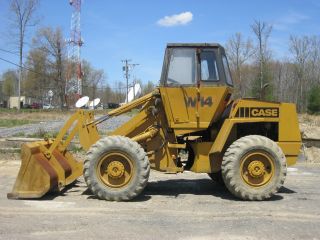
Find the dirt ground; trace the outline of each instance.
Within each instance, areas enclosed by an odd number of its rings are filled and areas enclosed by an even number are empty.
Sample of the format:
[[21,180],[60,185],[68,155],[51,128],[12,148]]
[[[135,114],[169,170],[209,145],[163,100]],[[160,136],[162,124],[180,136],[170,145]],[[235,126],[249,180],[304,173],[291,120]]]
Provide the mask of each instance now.
[[211,181],[206,174],[195,174],[190,172],[174,175],[152,172],[146,190],[136,199],[129,202],[109,202],[96,199],[88,190],[82,178],[73,186],[58,194],[50,195],[41,200],[7,200],[6,195],[11,190],[20,165],[17,155],[12,155],[0,160],[0,239],[109,239],[214,239],[320,239],[320,165],[306,165],[301,163],[293,168],[289,168],[285,184],[278,194],[268,201],[258,202],[241,201],[233,197],[227,190]]
[[302,150],[305,156],[306,161],[310,163],[316,163],[320,164],[320,116],[314,116],[306,114],[301,114],[303,115],[299,115],[299,125],[303,142],[304,142]]
[[[196,174],[188,172],[174,175],[152,172],[146,189],[138,198],[128,202],[109,202],[96,199],[88,190],[82,177],[74,186],[66,188],[61,194],[51,194],[40,200],[8,200],[5,195],[11,191],[20,166],[20,156],[16,153],[0,152],[0,239],[71,239],[149,239],[193,239],[197,240],[212,239],[240,239],[320,239],[320,164],[313,163],[320,163],[320,148],[307,146],[303,149],[306,156],[301,158],[298,164],[288,169],[288,174],[284,186],[270,201],[256,202],[242,201],[234,198],[225,188],[211,181],[206,174]],[[305,135],[317,140],[320,123],[320,117],[311,117],[307,115],[299,115],[300,127]],[[42,123],[49,127],[48,122],[55,122],[57,126],[65,121],[65,116],[54,113],[45,116],[40,113],[37,117],[32,113],[23,113],[15,118],[22,119],[26,118],[44,121],[47,116],[47,122]],[[2,129],[2,135],[23,130],[34,131],[39,124],[31,125],[9,130]],[[120,121],[116,119],[112,122],[108,122],[106,126],[115,128]],[[12,115],[5,116],[0,113],[0,118],[16,117]],[[15,147],[7,144],[1,143],[0,147]],[[125,122],[130,118],[120,120]]]

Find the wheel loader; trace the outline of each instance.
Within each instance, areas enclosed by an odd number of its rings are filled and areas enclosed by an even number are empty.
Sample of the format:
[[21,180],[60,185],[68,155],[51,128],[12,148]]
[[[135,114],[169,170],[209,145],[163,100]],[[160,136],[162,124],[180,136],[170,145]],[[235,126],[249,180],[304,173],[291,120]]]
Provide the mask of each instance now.
[[[187,171],[198,173],[206,173],[215,181],[222,183],[235,196],[244,200],[264,200],[273,196],[284,183],[288,166],[295,164],[300,150],[301,140],[295,104],[272,102],[246,98],[242,99],[232,99],[233,84],[224,48],[218,44],[200,43],[202,44],[168,44],[166,48],[160,83],[153,92],[111,111],[106,115],[95,119],[93,111],[78,109],[65,124],[55,139],[48,139],[23,145],[21,167],[11,193],[7,193],[9,199],[41,198],[48,192],[59,191],[82,175],[88,187],[97,198],[113,201],[126,201],[137,197],[147,185],[150,169],[168,173],[180,173]],[[110,118],[130,111],[135,108],[139,109],[137,114],[106,137],[100,137],[97,128],[100,123]],[[76,160],[67,148],[77,134],[82,148],[87,152],[84,162]]]

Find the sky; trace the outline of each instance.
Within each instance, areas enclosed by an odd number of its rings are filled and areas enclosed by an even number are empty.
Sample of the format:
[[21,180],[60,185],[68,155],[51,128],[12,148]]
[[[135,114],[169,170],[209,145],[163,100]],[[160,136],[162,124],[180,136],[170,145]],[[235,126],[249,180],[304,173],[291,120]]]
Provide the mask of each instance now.
[[[121,59],[131,59],[133,63],[140,64],[132,70],[131,78],[141,79],[142,82],[152,81],[156,84],[160,78],[164,51],[167,43],[172,42],[217,42],[224,45],[233,34],[240,32],[246,37],[254,38],[250,25],[256,20],[264,21],[274,26],[269,41],[269,45],[273,52],[273,56],[280,59],[290,57],[288,49],[288,42],[290,35],[320,35],[320,0],[226,0],[222,1],[212,0],[126,0],[111,1],[107,0],[82,0],[81,27],[84,44],[82,48],[82,58],[88,60],[96,69],[103,69],[107,76],[106,81],[110,86],[114,87],[116,82],[124,81]],[[72,9],[69,4],[69,0],[40,0],[40,5],[36,14],[41,20],[37,28],[46,26],[61,27],[67,39],[70,34],[70,25]],[[7,33],[9,28],[9,0],[0,0],[0,49],[16,51]],[[18,56],[0,51],[0,56],[18,64]],[[9,68],[16,67],[0,60],[0,74]],[[31,38],[37,29],[33,28],[28,31],[27,43],[31,43]]]

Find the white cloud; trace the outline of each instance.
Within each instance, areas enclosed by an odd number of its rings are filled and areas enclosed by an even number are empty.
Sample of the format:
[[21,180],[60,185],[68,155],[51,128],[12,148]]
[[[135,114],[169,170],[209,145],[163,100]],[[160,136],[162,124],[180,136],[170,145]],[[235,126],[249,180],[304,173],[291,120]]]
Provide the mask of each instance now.
[[181,25],[185,25],[192,21],[193,19],[193,15],[191,12],[187,11],[182,13],[169,16],[166,16],[157,21],[157,24],[161,26],[168,27]]
[[289,13],[276,21],[275,22],[273,25],[274,29],[281,31],[286,30],[292,25],[298,24],[303,21],[309,19],[309,17],[303,14],[302,14],[295,12],[289,12]]

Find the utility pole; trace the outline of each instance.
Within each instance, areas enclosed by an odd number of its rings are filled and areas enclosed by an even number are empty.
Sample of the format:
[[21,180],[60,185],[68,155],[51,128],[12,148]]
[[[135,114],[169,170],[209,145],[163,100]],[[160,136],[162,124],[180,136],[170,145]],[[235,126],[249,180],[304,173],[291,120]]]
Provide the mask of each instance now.
[[[129,84],[130,73],[128,72],[130,71],[136,66],[140,64],[130,64],[129,62],[133,61],[130,59],[125,59],[121,61],[124,63],[123,69],[126,80],[126,103],[128,103]],[[135,91],[134,87],[136,86],[133,86],[133,91]],[[135,92],[134,95],[135,97]]]

